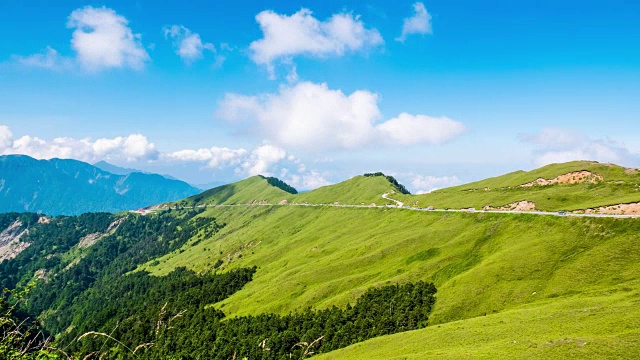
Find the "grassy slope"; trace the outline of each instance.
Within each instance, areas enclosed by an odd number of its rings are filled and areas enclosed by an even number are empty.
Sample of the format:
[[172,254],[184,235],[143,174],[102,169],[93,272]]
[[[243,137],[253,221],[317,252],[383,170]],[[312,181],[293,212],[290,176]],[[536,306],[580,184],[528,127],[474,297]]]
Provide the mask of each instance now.
[[394,186],[384,177],[374,177],[356,176],[346,181],[333,185],[326,186],[304,193],[295,196],[291,199],[296,202],[305,202],[318,204],[339,202],[341,204],[359,204],[363,203],[367,205],[374,203],[381,205],[389,202],[383,199],[381,195],[392,190],[396,190]]
[[357,204],[364,203],[368,204],[375,202],[380,205],[387,202],[380,195],[396,188],[383,177],[370,177],[358,176],[337,184],[321,187],[312,191],[294,195],[286,192],[267,183],[267,180],[259,176],[255,176],[238,182],[214,188],[192,197],[178,203],[182,205],[191,205],[195,202],[202,204],[246,204],[251,201],[266,201],[273,204],[283,200],[299,203],[305,203],[324,204],[338,202],[342,204]]
[[[640,221],[634,220],[545,217],[526,215],[434,213],[389,209],[263,206],[259,207],[210,208],[200,216],[214,216],[228,225],[218,235],[160,259],[158,266],[144,266],[159,276],[178,266],[187,266],[198,271],[209,271],[218,259],[224,260],[223,271],[234,268],[257,265],[259,269],[253,281],[242,290],[217,306],[232,316],[270,312],[285,313],[310,306],[323,307],[350,303],[369,287],[391,282],[431,280],[439,287],[438,301],[431,317],[432,328],[377,339],[331,354],[326,358],[424,358],[430,356],[448,358],[521,358],[533,356],[562,358],[592,356],[605,358],[640,353],[636,339],[640,314],[637,288],[640,283]],[[565,173],[585,169],[585,162],[545,168],[515,180],[504,177],[494,183],[511,186],[531,181],[538,177],[552,178]],[[292,201],[353,203],[365,197],[345,199],[330,188],[319,194],[307,193]],[[611,167],[611,174],[599,168],[606,181],[629,179],[630,175]],[[381,188],[373,187],[370,196],[386,191],[388,185],[382,184]],[[563,190],[570,186],[551,186]]]
[[197,270],[208,270],[217,259],[224,259],[226,269],[256,265],[260,267],[253,281],[220,305],[228,315],[242,315],[269,312],[285,313],[293,309],[339,305],[352,301],[368,287],[390,282],[433,280],[439,288],[438,302],[432,316],[432,323],[438,324],[516,308],[520,305],[573,296],[587,296],[604,291],[616,291],[623,287],[636,286],[640,277],[640,243],[636,235],[640,229],[640,220],[556,218],[527,215],[474,214],[438,214],[400,210],[278,207],[242,208],[210,209],[207,214],[216,216],[229,224],[218,236],[161,259],[159,265],[148,268],[157,274],[164,274],[177,266],[186,265]]
[[424,329],[374,339],[317,357],[318,360],[338,359],[342,360],[359,359],[507,359],[627,359],[640,357],[640,306],[640,295],[637,291],[617,293],[607,296],[561,299],[538,303],[502,313],[453,322]]
[[[549,165],[539,169],[528,172],[520,171],[477,182],[435,191],[429,194],[414,196],[397,196],[396,198],[412,204],[417,200],[420,207],[433,206],[440,208],[465,208],[470,207],[481,208],[485,206],[501,206],[519,201],[526,200],[535,202],[538,209],[551,211],[566,210],[578,210],[601,206],[635,202],[640,201],[640,171],[627,172],[625,168],[608,164],[601,164],[593,162],[578,161],[569,163]],[[529,188],[522,188],[518,186],[533,181],[539,178],[552,179],[560,175],[582,170],[586,170],[603,176],[605,181],[598,184],[560,184],[549,186],[536,186]]]
[[245,204],[251,201],[259,201],[266,200],[272,203],[288,198],[291,194],[269,184],[266,179],[259,176],[254,176],[244,180],[214,188],[189,198],[182,202],[178,202],[186,205],[190,205],[196,202],[200,204]]
[[[529,172],[520,171],[473,183],[445,189],[422,195],[405,195],[397,194],[392,197],[408,204],[422,207],[433,206],[440,208],[460,208],[492,206],[497,207],[524,200],[535,202],[539,210],[555,211],[564,210],[570,211],[624,203],[640,202],[640,171],[628,172],[625,168],[608,164],[601,164],[593,162],[578,161],[569,163],[549,165]],[[291,202],[323,204],[338,202],[342,204],[367,204],[374,203],[381,205],[387,202],[380,195],[395,188],[383,177],[370,177],[358,176],[337,184],[319,188],[309,192],[293,195],[272,186],[262,177],[256,176],[242,181],[215,188],[178,203],[190,206],[196,199],[198,203],[213,204],[245,204],[251,201],[265,200],[270,203],[276,203],[285,199]],[[603,176],[605,180],[597,184],[586,183],[580,184],[562,184],[524,188],[518,186],[541,178],[552,179],[558,176],[581,170],[586,170]]]

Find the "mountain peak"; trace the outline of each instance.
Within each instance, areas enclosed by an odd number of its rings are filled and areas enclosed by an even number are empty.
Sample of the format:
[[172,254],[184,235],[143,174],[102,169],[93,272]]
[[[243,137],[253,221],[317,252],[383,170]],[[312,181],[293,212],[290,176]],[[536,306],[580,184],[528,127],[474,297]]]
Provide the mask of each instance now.
[[88,212],[116,212],[148,206],[167,201],[174,201],[198,193],[199,190],[181,181],[170,180],[156,174],[133,173],[122,175],[114,174],[87,163],[71,159],[62,159],[38,160],[21,155],[0,156],[0,174],[2,193],[0,193],[0,212],[16,211],[21,212],[41,212],[51,215],[73,215]]

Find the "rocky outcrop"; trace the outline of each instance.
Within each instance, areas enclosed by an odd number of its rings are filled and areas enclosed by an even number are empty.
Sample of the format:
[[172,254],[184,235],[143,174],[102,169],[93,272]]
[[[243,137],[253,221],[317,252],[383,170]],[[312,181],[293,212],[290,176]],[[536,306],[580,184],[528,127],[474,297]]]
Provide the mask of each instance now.
[[621,204],[601,207],[588,209],[585,210],[584,213],[591,214],[600,214],[623,215],[640,215],[640,203],[628,203],[626,204]]
[[23,228],[23,223],[17,220],[7,228],[0,232],[0,262],[14,258],[23,251],[30,246],[30,243],[20,241],[21,237],[28,233],[28,230]]
[[124,217],[117,220],[110,224],[105,233],[100,232],[89,234],[82,238],[79,242],[77,246],[78,248],[83,249],[87,248],[95,244],[98,240],[104,236],[109,234],[116,230],[122,223],[126,218]]
[[521,187],[544,186],[558,184],[567,184],[590,183],[597,183],[603,181],[604,179],[601,175],[593,173],[589,171],[578,171],[561,175],[553,179],[549,179],[539,178],[531,182],[519,186]]
[[498,207],[485,206],[483,209],[486,210],[512,211],[534,211],[536,208],[536,204],[533,202],[525,200],[517,202],[511,203],[504,206]]

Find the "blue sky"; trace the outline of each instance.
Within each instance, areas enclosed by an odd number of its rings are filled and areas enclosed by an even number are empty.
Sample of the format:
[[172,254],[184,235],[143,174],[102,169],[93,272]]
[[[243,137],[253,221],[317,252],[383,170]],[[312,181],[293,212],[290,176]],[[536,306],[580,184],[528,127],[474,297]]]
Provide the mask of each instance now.
[[39,158],[70,157],[89,162],[105,160],[118,165],[166,173],[194,183],[229,182],[259,173],[278,176],[303,189],[338,181],[363,172],[380,170],[393,174],[415,191],[423,191],[520,169],[528,169],[552,162],[587,159],[640,167],[640,4],[628,1],[505,1],[489,3],[482,1],[308,1],[293,3],[254,1],[162,1],[108,1],[104,2],[7,0],[0,7],[0,129],[0,154],[23,153]]

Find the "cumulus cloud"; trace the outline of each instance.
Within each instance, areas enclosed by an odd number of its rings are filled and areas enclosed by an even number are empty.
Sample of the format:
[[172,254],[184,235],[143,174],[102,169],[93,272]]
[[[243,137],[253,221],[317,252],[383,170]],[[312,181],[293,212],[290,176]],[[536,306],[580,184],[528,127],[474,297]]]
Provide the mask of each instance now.
[[418,2],[413,5],[414,11],[413,16],[404,19],[401,37],[396,38],[397,41],[404,42],[409,35],[414,34],[432,34],[431,16],[422,2]]
[[254,149],[249,157],[240,165],[243,172],[251,176],[256,175],[271,175],[270,169],[274,165],[287,158],[287,152],[283,149],[269,144],[265,144]]
[[416,175],[411,181],[410,186],[414,194],[422,194],[427,193],[443,188],[459,185],[462,182],[456,176],[452,176],[436,177],[432,176]]
[[275,60],[290,58],[299,55],[322,57],[331,56],[341,56],[347,52],[354,52],[383,44],[384,42],[379,32],[375,29],[366,28],[360,17],[349,13],[341,13],[332,15],[329,19],[322,21],[315,18],[310,10],[304,8],[292,15],[284,15],[269,11],[263,11],[255,17],[263,33],[263,38],[250,43],[251,57],[255,63],[266,66],[273,76],[273,64]]
[[72,66],[73,60],[62,56],[56,50],[49,46],[48,46],[44,52],[27,56],[20,56],[16,55],[12,56],[13,61],[20,65],[31,67],[55,70],[64,70]]
[[49,159],[53,158],[74,159],[90,163],[105,160],[116,163],[125,161],[129,162],[152,161],[157,166],[171,166],[176,164],[193,165],[202,164],[201,169],[214,169],[218,172],[244,177],[258,175],[272,176],[277,173],[281,178],[299,189],[307,190],[330,184],[325,175],[313,169],[309,170],[303,162],[279,146],[263,143],[250,150],[239,148],[216,147],[196,149],[187,149],[171,152],[162,152],[142,134],[97,139],[62,137],[46,140],[35,136],[25,135],[16,139],[9,127],[0,125],[0,155],[23,154],[39,159]]
[[554,128],[547,128],[536,134],[526,134],[520,136],[520,140],[533,146],[534,163],[539,166],[578,160],[590,160],[608,163],[613,163],[630,166],[636,166],[640,161],[640,155],[631,152],[622,144],[609,139],[597,138],[593,138],[577,130]]
[[134,34],[128,25],[128,20],[111,9],[105,7],[99,8],[88,6],[73,11],[68,18],[67,27],[74,30],[72,34],[71,47],[75,52],[75,57],[67,57],[60,55],[58,51],[48,45],[44,52],[27,56],[14,55],[12,58],[13,62],[19,65],[54,70],[66,70],[78,64],[87,71],[98,71],[111,68],[125,68],[142,69],[146,62],[150,60],[149,56],[142,44],[140,34]]
[[10,148],[13,144],[13,134],[9,128],[10,127],[4,126],[0,126],[0,151],[2,151],[7,148]]
[[73,11],[69,17],[67,27],[75,29],[72,35],[71,46],[76,51],[78,62],[88,70],[98,70],[110,68],[130,67],[136,69],[140,69],[144,67],[145,62],[149,60],[149,56],[140,41],[141,36],[132,32],[128,25],[128,20],[111,9],[105,7],[99,8],[87,7]]
[[171,153],[167,155],[167,158],[172,160],[188,162],[206,162],[208,168],[217,168],[224,165],[234,165],[240,163],[241,159],[247,154],[247,150],[242,148],[236,149],[232,149],[225,147],[214,147],[210,148],[206,148],[195,150],[187,149]]
[[202,58],[205,50],[215,53],[217,48],[211,43],[203,43],[200,35],[181,25],[174,25],[170,27],[165,27],[164,32],[165,38],[173,40],[173,45],[176,52],[185,62],[189,63]]
[[118,159],[127,161],[148,160],[156,159],[158,154],[154,144],[150,142],[144,135],[134,134],[122,137],[104,138],[93,141],[89,138],[81,139],[62,137],[48,141],[37,137],[26,135],[14,140],[13,135],[7,126],[0,126],[0,153],[5,155],[12,154],[21,154],[40,159],[61,158],[71,158],[88,162],[94,162],[100,160]]
[[330,185],[333,183],[327,179],[326,176],[316,171],[305,172],[302,170],[303,174],[293,174],[287,177],[287,174],[282,174],[286,182],[295,188],[301,190],[306,190],[315,189],[319,187],[324,186]]
[[378,130],[383,134],[383,138],[393,143],[403,145],[412,145],[422,143],[434,144],[444,142],[457,136],[465,131],[465,127],[461,123],[445,117],[432,117],[424,115],[414,115],[402,113],[398,116],[378,125]]
[[271,144],[262,144],[249,151],[243,148],[233,149],[222,147],[215,147],[208,149],[200,149],[196,150],[186,149],[162,155],[163,160],[175,162],[203,163],[206,168],[222,171],[226,169],[233,169],[236,175],[245,176],[252,176],[256,175],[273,176],[277,174],[281,179],[298,189],[307,190],[330,184],[325,175],[315,170],[308,170],[305,164],[282,148]]
[[401,114],[397,117],[381,123],[377,123],[382,117],[378,104],[378,95],[364,90],[356,91],[348,95],[339,90],[330,89],[326,84],[317,84],[309,82],[301,82],[294,85],[282,86],[277,94],[266,94],[258,96],[248,96],[236,94],[227,94],[219,104],[216,114],[220,118],[239,123],[256,121],[259,134],[274,143],[287,147],[314,149],[352,149],[374,144],[402,145],[425,144],[435,144],[450,140],[461,134],[465,128],[461,123],[447,118],[435,118],[424,115]]

